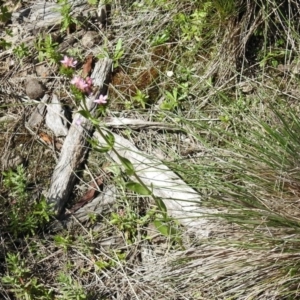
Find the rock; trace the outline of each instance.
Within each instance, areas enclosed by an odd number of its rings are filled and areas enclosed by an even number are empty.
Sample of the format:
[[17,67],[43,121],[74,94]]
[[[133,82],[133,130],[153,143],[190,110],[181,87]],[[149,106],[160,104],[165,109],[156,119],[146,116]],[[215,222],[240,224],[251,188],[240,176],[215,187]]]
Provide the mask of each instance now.
[[82,41],[81,42],[83,46],[88,48],[92,48],[95,44],[100,42],[100,36],[98,32],[94,31],[87,31],[85,35],[82,37]]
[[25,87],[26,95],[30,98],[36,100],[43,97],[45,93],[45,88],[37,79],[31,78],[26,83]]

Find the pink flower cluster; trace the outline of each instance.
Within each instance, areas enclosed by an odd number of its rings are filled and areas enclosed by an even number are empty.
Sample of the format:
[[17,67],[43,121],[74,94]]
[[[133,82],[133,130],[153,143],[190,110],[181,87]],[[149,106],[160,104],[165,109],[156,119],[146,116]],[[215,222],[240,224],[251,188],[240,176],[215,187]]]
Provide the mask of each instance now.
[[68,56],[64,56],[64,59],[61,61],[60,61],[64,67],[68,68],[69,67],[74,68],[76,66],[77,62],[78,61],[74,61],[74,59],[70,57],[70,59]]
[[[79,76],[74,76],[71,82],[76,88],[83,92],[87,94],[91,94],[92,90],[93,83],[92,78],[88,77],[84,79]],[[64,55],[64,59],[60,62],[62,63],[64,67],[68,68],[69,67],[73,68],[76,66],[77,62],[72,58]],[[107,95],[103,96],[104,95],[100,95],[99,98],[94,100],[95,103],[100,104],[106,104],[107,102]]]
[[78,76],[74,76],[72,80],[71,79],[71,84],[75,85],[79,90],[88,94],[90,94],[92,91],[92,85],[93,83],[91,78],[89,77],[88,77],[85,79],[82,78]]

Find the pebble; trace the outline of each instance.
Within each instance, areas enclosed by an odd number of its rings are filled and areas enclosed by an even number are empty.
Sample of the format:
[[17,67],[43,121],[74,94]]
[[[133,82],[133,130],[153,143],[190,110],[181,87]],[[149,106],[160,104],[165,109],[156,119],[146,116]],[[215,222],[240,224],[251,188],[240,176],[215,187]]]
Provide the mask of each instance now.
[[26,95],[30,98],[36,100],[43,97],[45,93],[45,87],[36,79],[32,78],[27,81],[25,87]]
[[81,42],[84,47],[90,48],[94,46],[94,45],[99,43],[101,38],[98,32],[94,31],[87,31],[83,37]]

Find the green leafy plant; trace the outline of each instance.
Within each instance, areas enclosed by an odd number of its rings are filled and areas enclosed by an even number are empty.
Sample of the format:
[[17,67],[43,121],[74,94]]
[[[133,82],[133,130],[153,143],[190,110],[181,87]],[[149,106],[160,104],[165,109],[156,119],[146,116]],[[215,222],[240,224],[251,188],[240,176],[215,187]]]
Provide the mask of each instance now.
[[131,209],[126,207],[127,208],[121,209],[116,213],[114,211],[111,215],[110,224],[117,226],[117,228],[125,234],[126,239],[129,243],[133,243],[138,231],[138,229],[144,226],[151,221],[151,220],[155,213],[155,210],[151,210],[147,212],[145,216],[139,216],[136,212]]
[[111,255],[106,255],[102,257],[95,262],[95,269],[98,271],[115,267],[119,262],[125,262],[126,260],[126,252],[118,251],[111,251],[113,252],[109,254]]
[[151,40],[151,46],[156,46],[161,45],[167,42],[170,38],[170,33],[168,29],[166,29],[160,34],[156,35],[155,34]]
[[99,59],[108,58],[110,58],[109,50],[108,49],[107,44],[107,40],[104,40],[104,44],[103,46],[99,48],[99,53],[95,56]]
[[175,18],[175,25],[180,27],[181,31],[181,39],[184,41],[190,41],[195,40],[193,41],[201,42],[202,40],[203,33],[205,29],[208,25],[207,20],[210,10],[211,12],[212,5],[211,1],[206,1],[208,2],[204,2],[203,8],[195,10],[192,14],[188,15],[184,13],[179,12]]
[[119,65],[119,62],[121,58],[122,58],[124,54],[124,50],[122,44],[123,43],[121,38],[119,38],[117,43],[113,54],[113,64],[116,69]]
[[64,237],[61,235],[56,235],[55,237],[54,235],[54,240],[56,245],[61,247],[65,250],[63,251],[67,251],[72,244],[72,238],[69,236]]
[[27,191],[27,182],[25,168],[21,165],[19,165],[16,170],[10,170],[6,172],[3,172],[3,181],[4,185],[9,191],[9,195],[12,200],[11,208],[8,213],[9,217],[9,227],[12,232],[16,235],[29,233],[34,234],[37,229],[42,226],[49,221],[52,214],[50,207],[45,198],[43,197],[38,201],[29,201],[29,195]]
[[[72,77],[74,74],[74,70],[70,68],[66,68],[62,66],[61,66],[59,70],[59,73],[62,75],[66,76],[68,78],[72,78]],[[82,93],[77,93],[80,92],[77,88],[75,92],[75,87],[72,86],[71,89],[74,88],[72,91],[72,93],[75,97],[75,100],[79,101],[77,102],[79,103],[83,98],[84,94],[81,92]],[[80,96],[78,95],[81,94]]]
[[163,215],[156,214],[156,218],[154,219],[153,224],[158,231],[164,236],[168,238],[173,242],[175,246],[178,245],[182,247],[180,248],[184,248],[181,236],[181,232],[180,232],[178,224],[171,218],[163,214]]
[[[71,85],[70,88],[72,95],[73,95],[77,105],[79,105],[83,103],[84,103],[85,98],[85,94],[75,86],[73,85]],[[70,74],[72,71],[71,69]]]
[[8,10],[7,6],[2,6],[1,4],[0,9],[0,21],[5,23],[6,22],[10,20],[11,19],[12,13],[8,11]]
[[149,96],[142,92],[143,91],[137,90],[136,94],[132,98],[133,101],[139,103],[142,107],[144,110],[146,107],[147,101],[149,97]]
[[187,96],[188,95],[187,92],[186,93],[188,83],[184,83],[179,86],[179,88],[177,87],[173,88],[172,92],[166,91],[165,92],[165,98],[160,107],[161,109],[166,110],[172,111],[179,107],[180,105],[180,101],[184,100]]
[[17,197],[20,199],[24,199],[28,196],[26,191],[27,185],[27,181],[25,169],[23,165],[19,165],[16,170],[11,169],[7,171],[2,173],[3,175],[3,182],[5,187],[9,189],[12,196]]
[[8,286],[18,299],[33,300],[39,299],[42,300],[50,300],[54,299],[53,292],[51,289],[49,291],[41,282],[40,284],[36,277],[33,277],[29,269],[26,264],[26,261],[20,258],[19,254],[12,254],[8,253],[6,259],[7,269],[8,274],[2,277],[1,281],[4,285]]
[[23,200],[17,200],[15,204],[13,205],[11,210],[9,214],[10,220],[9,225],[10,229],[14,234],[16,236],[20,234],[27,234],[29,233],[34,234],[38,228],[42,227],[45,223],[49,222],[51,215],[52,215],[50,207],[45,198],[43,198],[39,201],[36,201],[29,206],[25,199]]
[[189,84],[190,76],[193,71],[194,70],[186,68],[182,68],[177,72],[180,74],[177,78],[177,86],[174,87],[171,92],[169,91],[165,91],[164,94],[164,99],[160,106],[161,109],[166,110],[172,111],[178,108],[180,108],[182,102],[187,99],[187,98],[189,94]]
[[168,110],[171,111],[175,110],[178,106],[179,105],[178,100],[178,89],[176,88],[174,88],[172,92],[172,93],[168,91],[165,91],[165,97],[163,102],[161,103],[160,108],[164,110]]
[[7,28],[6,27],[5,32],[6,34],[12,37],[13,35],[13,31],[11,29]]
[[57,52],[58,43],[53,41],[52,38],[51,34],[48,34],[44,37],[41,35],[38,37],[35,43],[35,48],[37,49],[38,53],[38,58],[40,62],[44,61],[45,60],[49,60],[49,62],[54,64],[58,63],[61,58],[61,54]]
[[18,58],[21,60],[25,57],[27,57],[29,54],[29,48],[24,44],[26,43],[21,43],[21,44],[13,49],[13,52],[16,56]]
[[99,53],[95,56],[100,59],[105,58],[110,58],[113,60],[113,64],[114,68],[117,68],[119,65],[119,60],[123,58],[124,54],[124,50],[122,44],[123,44],[123,40],[120,38],[119,38],[116,45],[114,50],[112,54],[108,45],[109,43],[107,39],[104,39],[104,42],[103,46],[98,49],[100,50]]
[[136,182],[127,182],[126,184],[126,188],[134,192],[135,192],[140,195],[148,196],[152,194],[150,190],[140,183]]
[[284,60],[284,59],[287,55],[287,51],[285,50],[273,50],[265,55],[261,60],[259,64],[261,68],[268,64],[276,68],[280,62]]
[[60,273],[58,278],[59,286],[59,290],[62,299],[79,300],[83,300],[87,299],[87,295],[82,286],[79,282],[73,279],[69,274],[61,273]]
[[221,20],[224,21],[230,17],[236,15],[239,11],[236,2],[231,0],[214,0],[210,1],[212,6],[216,9],[219,15]]
[[5,39],[1,38],[0,41],[0,48],[3,49],[7,49],[11,48],[12,44],[11,43],[6,41]]
[[137,230],[137,223],[139,218],[135,212],[125,210],[121,210],[117,213],[112,213],[111,216],[110,223],[118,227],[118,229],[125,233],[126,240],[128,240],[130,244],[131,243],[132,243],[135,236],[136,236]]
[[70,27],[75,24],[75,25],[79,25],[80,23],[76,18],[72,17],[72,6],[68,0],[59,0],[58,2],[61,6],[61,8],[57,10],[61,13],[62,18],[61,29],[61,31],[67,31],[67,33],[70,33]]
[[72,57],[76,57],[80,59],[80,60],[84,60],[84,54],[82,49],[78,47],[74,47],[67,49],[66,53],[70,56]]

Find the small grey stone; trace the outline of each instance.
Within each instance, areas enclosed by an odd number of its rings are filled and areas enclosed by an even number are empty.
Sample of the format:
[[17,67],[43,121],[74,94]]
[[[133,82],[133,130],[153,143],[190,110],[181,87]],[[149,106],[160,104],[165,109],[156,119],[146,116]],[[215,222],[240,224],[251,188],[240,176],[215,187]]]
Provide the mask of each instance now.
[[82,37],[82,41],[81,42],[83,46],[88,48],[92,48],[94,45],[99,43],[101,38],[100,37],[99,33],[95,31],[87,31],[85,35]]
[[45,88],[37,79],[31,78],[26,83],[25,88],[26,94],[29,98],[37,100],[38,99],[43,97],[45,93]]

